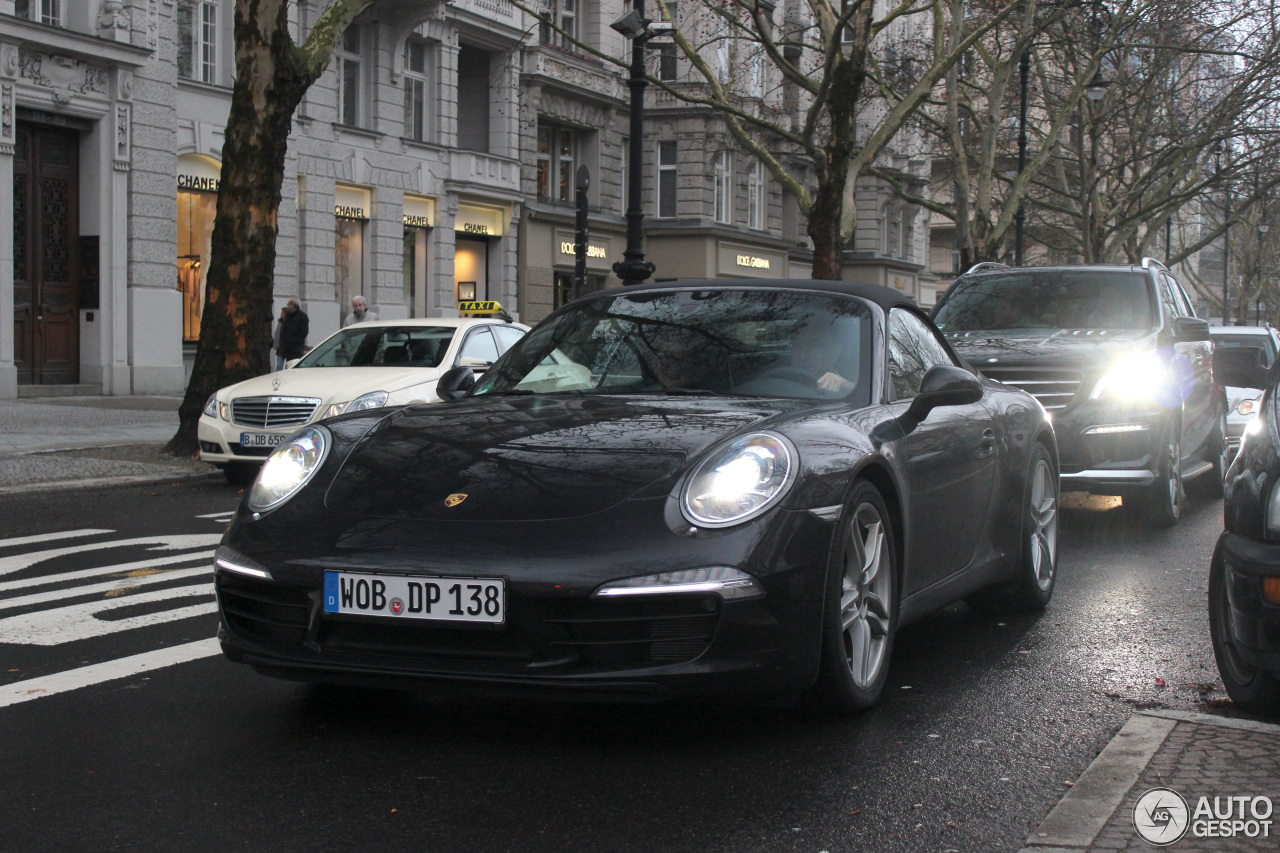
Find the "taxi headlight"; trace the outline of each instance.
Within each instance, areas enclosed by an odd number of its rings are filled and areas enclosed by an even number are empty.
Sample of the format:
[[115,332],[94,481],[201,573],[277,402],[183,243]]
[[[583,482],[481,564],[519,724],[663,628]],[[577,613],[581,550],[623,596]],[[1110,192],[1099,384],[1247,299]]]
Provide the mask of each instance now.
[[298,492],[311,478],[322,464],[331,444],[331,437],[325,428],[317,426],[304,429],[285,442],[269,456],[260,471],[249,495],[248,503],[251,509],[259,511],[271,509],[281,504]]
[[345,410],[347,412],[353,412],[378,408],[385,405],[389,396],[388,392],[382,391],[375,391],[363,395],[357,398],[348,405]]
[[1126,357],[1112,366],[1100,379],[1090,395],[1090,400],[1097,400],[1104,397],[1123,400],[1148,400],[1160,397],[1169,386],[1172,378],[1168,365],[1154,352]]
[[218,414],[218,405],[215,391],[215,394],[211,394],[203,410],[203,415],[212,418],[217,418]]
[[798,456],[792,444],[780,435],[769,433],[756,433],[741,438],[715,451],[696,467],[685,483],[681,503],[683,513],[693,524],[705,527],[724,527],[740,523],[760,514],[779,501],[795,478]]

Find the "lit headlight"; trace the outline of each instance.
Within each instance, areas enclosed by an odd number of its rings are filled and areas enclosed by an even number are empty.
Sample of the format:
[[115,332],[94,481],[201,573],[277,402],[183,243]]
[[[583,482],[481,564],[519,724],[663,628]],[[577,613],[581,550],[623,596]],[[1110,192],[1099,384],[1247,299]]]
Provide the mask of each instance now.
[[322,427],[308,427],[297,434],[274,451],[263,465],[251,490],[248,501],[250,508],[260,511],[276,507],[291,497],[307,483],[322,464],[331,442],[328,432]]
[[203,411],[203,415],[208,417],[215,418],[218,416],[218,405],[215,393],[210,395]]
[[1246,416],[1254,414],[1257,409],[1258,398],[1246,398],[1239,402],[1236,409],[1239,414]]
[[1127,357],[1114,365],[1103,375],[1090,395],[1091,401],[1106,397],[1124,400],[1146,400],[1159,397],[1169,388],[1172,378],[1169,366],[1155,352]]
[[698,465],[686,482],[681,501],[683,513],[692,523],[705,527],[724,527],[739,523],[759,514],[780,500],[795,477],[797,455],[791,443],[780,436],[768,433],[758,433],[743,437],[719,449]]

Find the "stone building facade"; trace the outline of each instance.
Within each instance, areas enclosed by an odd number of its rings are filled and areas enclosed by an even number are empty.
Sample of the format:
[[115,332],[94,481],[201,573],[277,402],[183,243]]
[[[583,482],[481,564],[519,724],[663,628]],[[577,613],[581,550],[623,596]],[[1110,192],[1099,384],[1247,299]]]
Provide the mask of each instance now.
[[[326,73],[307,93],[295,116],[279,218],[275,307],[296,296],[311,319],[311,344],[339,327],[354,295],[363,295],[382,318],[453,315],[461,298],[496,299],[524,322],[535,322],[573,296],[573,174],[584,164],[591,173],[588,291],[620,284],[610,268],[624,250],[629,96],[623,72],[578,48],[506,0],[383,0],[346,32]],[[198,336],[232,76],[232,0],[0,0],[0,232],[15,239],[0,242],[0,400],[52,385],[74,385],[105,394],[181,393]],[[808,277],[811,263],[803,218],[776,182],[734,144],[719,116],[650,87],[643,166],[646,251],[660,279],[716,277]],[[896,286],[928,304],[928,234],[919,212],[895,203],[885,185],[870,179],[859,186],[859,234],[847,257],[846,277]],[[623,13],[623,0],[582,5],[560,0],[547,8],[583,42],[610,56],[623,56],[629,47],[608,25]],[[292,8],[295,39],[304,38],[325,0],[300,0]],[[683,62],[667,66],[655,50],[653,73],[687,75]]]

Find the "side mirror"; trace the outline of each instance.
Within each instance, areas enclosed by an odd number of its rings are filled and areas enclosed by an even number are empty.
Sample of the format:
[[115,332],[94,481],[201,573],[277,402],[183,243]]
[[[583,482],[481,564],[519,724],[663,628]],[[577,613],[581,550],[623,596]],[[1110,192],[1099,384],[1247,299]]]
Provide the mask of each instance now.
[[301,360],[301,358],[296,358],[285,361],[285,369],[290,369],[296,366]]
[[460,367],[469,367],[475,372],[482,372],[490,367],[491,363],[483,358],[475,357],[459,357],[457,364]]
[[448,401],[460,399],[466,395],[475,384],[475,376],[471,367],[464,364],[453,368],[443,374],[438,381],[436,388],[436,394],[441,400]]
[[1210,340],[1209,324],[1206,320],[1188,317],[1175,317],[1172,329],[1175,342],[1185,343],[1206,341]]
[[941,406],[950,406],[970,404],[980,401],[982,397],[982,386],[980,380],[970,372],[956,366],[938,365],[929,369],[923,378],[919,392],[912,401],[905,415],[917,423],[924,420],[932,409]]
[[1268,386],[1270,370],[1264,364],[1264,352],[1260,347],[1216,348],[1212,362],[1214,380],[1218,385],[1266,390]]

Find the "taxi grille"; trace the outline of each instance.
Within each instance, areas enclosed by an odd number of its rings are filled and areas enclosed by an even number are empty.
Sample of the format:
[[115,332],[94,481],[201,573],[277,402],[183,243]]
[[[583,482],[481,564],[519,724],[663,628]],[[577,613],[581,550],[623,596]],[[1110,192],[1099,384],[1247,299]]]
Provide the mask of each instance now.
[[309,624],[310,600],[305,588],[287,586],[258,580],[222,570],[216,577],[216,589],[221,610],[228,624],[233,630],[262,641],[292,644],[302,643]]
[[231,421],[237,425],[261,428],[276,428],[303,425],[310,422],[322,400],[314,398],[273,397],[250,397],[233,399],[231,403]]
[[1049,411],[1064,410],[1074,401],[1082,380],[1082,374],[1078,371],[1063,369],[999,367],[986,367],[981,369],[983,374],[989,378],[1017,388],[1031,394]]

